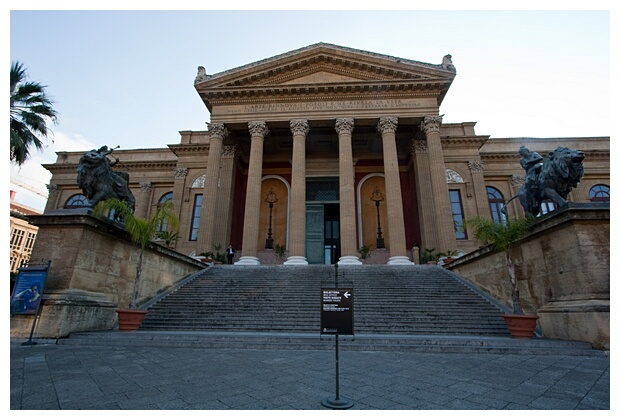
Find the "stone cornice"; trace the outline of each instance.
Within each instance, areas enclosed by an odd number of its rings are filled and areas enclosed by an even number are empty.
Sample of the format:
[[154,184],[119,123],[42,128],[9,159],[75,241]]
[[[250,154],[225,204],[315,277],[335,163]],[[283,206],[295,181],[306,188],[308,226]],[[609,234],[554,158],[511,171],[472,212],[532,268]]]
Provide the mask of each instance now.
[[388,81],[352,82],[313,84],[300,84],[269,86],[254,86],[245,88],[235,87],[221,87],[202,90],[200,93],[203,100],[208,101],[213,105],[223,100],[233,100],[233,103],[250,100],[272,100],[276,98],[283,100],[305,101],[312,100],[375,99],[377,93],[395,98],[428,97],[442,96],[447,90],[450,83],[438,80],[429,80],[420,82],[402,81]]
[[442,145],[447,146],[451,146],[460,147],[465,145],[474,146],[478,148],[482,147],[486,143],[490,136],[461,137],[441,136]]
[[[522,157],[516,152],[512,153],[500,152],[496,153],[492,152],[481,152],[480,155],[482,159],[487,160],[504,160],[518,163]],[[610,151],[587,151],[586,154],[586,159],[590,158],[605,159],[610,159]],[[544,157],[550,152],[538,151]]]
[[[133,163],[131,162],[122,164],[124,165],[120,171],[128,172],[131,177],[131,170],[152,169],[156,169],[175,168],[178,162],[174,161],[166,161],[164,162],[137,162]],[[77,173],[77,168],[78,164],[41,164],[44,168],[49,170],[54,173],[60,173],[73,172]]]
[[169,149],[177,156],[191,154],[204,154],[208,153],[209,149],[209,144],[178,144],[176,145],[168,145]]

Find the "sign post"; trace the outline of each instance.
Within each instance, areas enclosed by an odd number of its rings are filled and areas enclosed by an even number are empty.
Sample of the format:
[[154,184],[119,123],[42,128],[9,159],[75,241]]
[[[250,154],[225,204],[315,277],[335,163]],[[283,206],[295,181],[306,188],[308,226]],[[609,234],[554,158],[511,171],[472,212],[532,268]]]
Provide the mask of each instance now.
[[24,345],[33,345],[37,343],[32,340],[37,318],[40,314],[41,304],[41,299],[51,260],[46,265],[38,267],[27,266],[18,268],[18,275],[11,298],[10,305],[10,314],[26,314],[24,315],[34,314],[34,318],[28,342],[21,343]]
[[350,408],[354,405],[352,401],[340,397],[339,386],[339,335],[353,335],[353,290],[350,288],[321,288],[322,299],[321,316],[321,334],[326,334],[335,335],[336,367],[336,395],[334,399],[330,398],[326,398],[321,401],[322,406],[334,409],[346,409]]

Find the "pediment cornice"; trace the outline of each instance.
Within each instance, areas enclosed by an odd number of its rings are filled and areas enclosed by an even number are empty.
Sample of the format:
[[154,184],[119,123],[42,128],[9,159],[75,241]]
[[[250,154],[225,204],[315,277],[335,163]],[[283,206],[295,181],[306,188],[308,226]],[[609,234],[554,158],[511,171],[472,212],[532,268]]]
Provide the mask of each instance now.
[[195,87],[209,108],[211,100],[263,96],[336,92],[340,91],[355,92],[379,90],[436,91],[440,99],[444,96],[456,74],[453,66],[444,64],[437,65],[337,46],[330,44],[320,43],[212,75],[207,75],[202,67],[195,81]]

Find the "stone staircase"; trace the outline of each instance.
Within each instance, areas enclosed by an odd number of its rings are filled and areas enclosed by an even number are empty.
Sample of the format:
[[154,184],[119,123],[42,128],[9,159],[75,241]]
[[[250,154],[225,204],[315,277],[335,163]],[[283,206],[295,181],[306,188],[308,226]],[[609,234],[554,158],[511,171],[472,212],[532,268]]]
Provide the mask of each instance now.
[[56,341],[61,345],[184,347],[231,349],[240,348],[286,350],[333,350],[336,337],[320,333],[321,288],[351,288],[354,292],[354,335],[339,335],[341,350],[359,351],[453,352],[540,355],[574,355],[598,357],[608,357],[608,352],[592,349],[590,343],[539,338],[528,340],[511,338],[502,318],[499,306],[479,292],[465,280],[440,267],[423,265],[413,266],[366,266],[343,267],[311,266],[216,266],[184,279],[176,289],[164,293],[145,305],[149,313],[139,330],[131,332],[112,331],[76,332]]
[[336,267],[332,266],[224,266],[211,267],[148,307],[149,313],[140,327],[141,331],[199,331],[224,332],[315,333],[320,332],[321,287],[331,287],[352,288],[354,292],[354,334],[468,335],[510,337],[501,315],[501,311],[481,295],[470,288],[445,269],[434,266],[395,266],[373,265]]

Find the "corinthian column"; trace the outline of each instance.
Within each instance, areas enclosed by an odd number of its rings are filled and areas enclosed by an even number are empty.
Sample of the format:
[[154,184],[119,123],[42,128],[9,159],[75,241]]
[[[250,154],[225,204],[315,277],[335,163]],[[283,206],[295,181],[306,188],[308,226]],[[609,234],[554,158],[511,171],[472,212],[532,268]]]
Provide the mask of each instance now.
[[223,140],[227,135],[228,131],[222,123],[209,123],[208,128],[210,136],[209,151],[208,155],[201,215],[198,237],[197,247],[205,252],[213,252],[216,208],[218,195],[218,186]]
[[337,265],[353,264],[358,265],[362,264],[357,256],[356,239],[355,195],[354,182],[354,172],[352,150],[352,133],[354,126],[354,120],[351,118],[341,118],[336,120],[335,126],[339,139],[339,184],[340,206],[340,228],[341,256]]
[[390,257],[387,264],[412,264],[407,255],[405,233],[405,228],[400,179],[395,132],[397,127],[398,119],[394,117],[382,117],[379,121],[377,128],[382,137],[386,194]]
[[293,138],[292,172],[291,189],[290,225],[291,227],[289,249],[289,256],[284,263],[286,265],[306,265],[308,264],[305,254],[306,200],[306,181],[305,177],[306,169],[305,162],[306,146],[305,148],[306,137],[309,131],[308,120],[290,120],[290,126]]
[[239,265],[260,265],[257,255],[258,251],[258,234],[260,214],[262,169],[264,138],[268,132],[267,124],[263,121],[252,121],[248,123],[248,127],[251,134],[251,144],[246,197],[243,231],[242,257],[234,264]]
[[434,227],[437,234],[437,252],[443,252],[456,249],[456,243],[455,234],[448,188],[445,172],[445,166],[439,131],[442,120],[442,116],[426,116],[419,127],[426,133],[428,150],[428,158],[431,171],[430,177],[432,192],[432,200],[435,211],[435,218],[436,226]]

